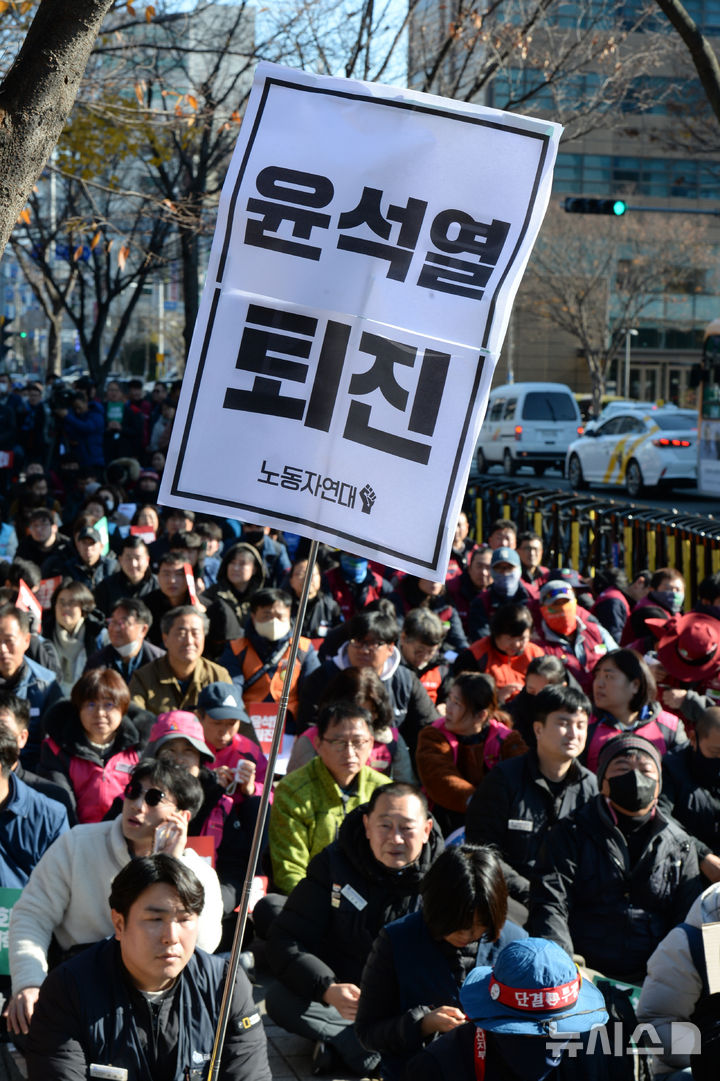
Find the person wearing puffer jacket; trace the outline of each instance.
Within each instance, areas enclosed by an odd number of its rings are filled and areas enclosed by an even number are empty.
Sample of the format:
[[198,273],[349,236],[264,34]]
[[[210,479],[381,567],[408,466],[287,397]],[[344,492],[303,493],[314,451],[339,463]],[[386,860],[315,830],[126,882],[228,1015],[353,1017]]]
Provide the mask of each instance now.
[[[141,754],[153,719],[151,714],[138,710],[135,722],[127,716],[130,700],[129,691],[122,677],[112,669],[92,669],[81,677],[73,688],[71,698],[57,703],[48,713],[45,724],[47,735],[41,747],[38,773],[65,788],[73,797],[79,823],[101,822],[115,799],[123,794],[131,773]],[[142,736],[140,727],[147,730]]]
[[[692,1023],[697,1007],[706,994],[705,977],[696,964],[698,945],[691,942],[694,936],[702,952],[701,931],[703,924],[720,922],[720,882],[707,888],[693,903],[684,922],[675,927],[664,937],[648,960],[647,971],[636,1012],[639,1021],[652,1024],[663,1049],[663,1055],[653,1056],[654,1075],[663,1077],[664,1081],[679,1081],[696,1076],[695,1069],[701,1066],[697,1062],[690,1073],[693,1029],[684,1028],[684,1023]],[[711,1063],[707,1048],[703,1048],[702,1065],[715,1070],[713,1077],[717,1077],[719,1061],[717,1047]],[[711,1074],[698,1073],[703,1078]]]
[[269,930],[267,958],[277,980],[267,991],[268,1016],[285,1029],[316,1041],[312,1072],[335,1065],[362,1073],[373,1073],[379,1057],[362,1049],[353,1027],[363,966],[377,933],[388,922],[414,911],[419,903],[420,880],[444,845],[430,815],[426,801],[419,789],[401,782],[376,789],[368,802],[352,811],[341,825],[337,839],[311,860],[306,877],[295,887]]

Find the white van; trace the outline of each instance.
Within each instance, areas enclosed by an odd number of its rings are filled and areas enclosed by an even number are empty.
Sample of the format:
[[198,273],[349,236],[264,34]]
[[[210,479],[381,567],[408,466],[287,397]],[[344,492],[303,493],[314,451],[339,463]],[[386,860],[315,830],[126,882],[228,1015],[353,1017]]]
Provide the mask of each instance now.
[[497,386],[490,391],[487,410],[476,448],[477,471],[484,472],[490,464],[502,463],[505,472],[512,476],[523,463],[532,466],[539,477],[548,466],[556,466],[562,470],[567,446],[583,432],[581,414],[571,389],[565,384],[545,382],[525,382]]

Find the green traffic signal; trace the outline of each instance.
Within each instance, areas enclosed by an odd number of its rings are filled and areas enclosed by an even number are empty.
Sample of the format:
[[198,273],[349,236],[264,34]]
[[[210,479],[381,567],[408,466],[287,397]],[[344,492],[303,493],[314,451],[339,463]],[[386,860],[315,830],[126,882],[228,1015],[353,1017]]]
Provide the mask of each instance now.
[[628,208],[626,202],[620,199],[606,199],[586,197],[568,197],[563,200],[563,208],[568,213],[597,214],[615,216],[623,216]]

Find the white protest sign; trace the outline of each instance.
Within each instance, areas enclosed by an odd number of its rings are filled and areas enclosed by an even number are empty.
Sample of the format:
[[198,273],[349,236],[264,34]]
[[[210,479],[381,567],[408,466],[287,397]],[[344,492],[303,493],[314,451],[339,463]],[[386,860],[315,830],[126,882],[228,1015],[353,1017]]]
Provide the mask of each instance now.
[[161,486],[161,502],[283,528],[430,578],[444,578],[451,541],[510,308],[546,208],[560,131],[559,125],[385,86],[316,76],[261,63],[223,192],[208,272]]

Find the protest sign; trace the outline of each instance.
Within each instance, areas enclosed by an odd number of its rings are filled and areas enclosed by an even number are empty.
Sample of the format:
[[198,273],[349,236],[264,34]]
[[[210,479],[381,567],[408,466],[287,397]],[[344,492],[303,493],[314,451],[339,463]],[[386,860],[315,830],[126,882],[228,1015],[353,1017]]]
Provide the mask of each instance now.
[[36,599],[44,611],[51,607],[51,600],[56,588],[60,585],[62,578],[61,574],[48,578],[42,579],[34,591]]
[[0,975],[8,976],[10,972],[9,963],[9,924],[11,910],[23,891],[19,888],[13,887],[1,887],[0,892]]
[[30,588],[23,579],[20,579],[18,589],[18,595],[16,603],[16,607],[21,610],[26,611],[31,617],[33,630],[39,632],[42,625],[42,606],[38,599]]
[[548,201],[560,127],[551,123],[381,85],[318,76],[261,63],[223,192],[207,277],[161,486],[161,502],[283,528],[430,578],[444,578],[453,532],[510,308]]

